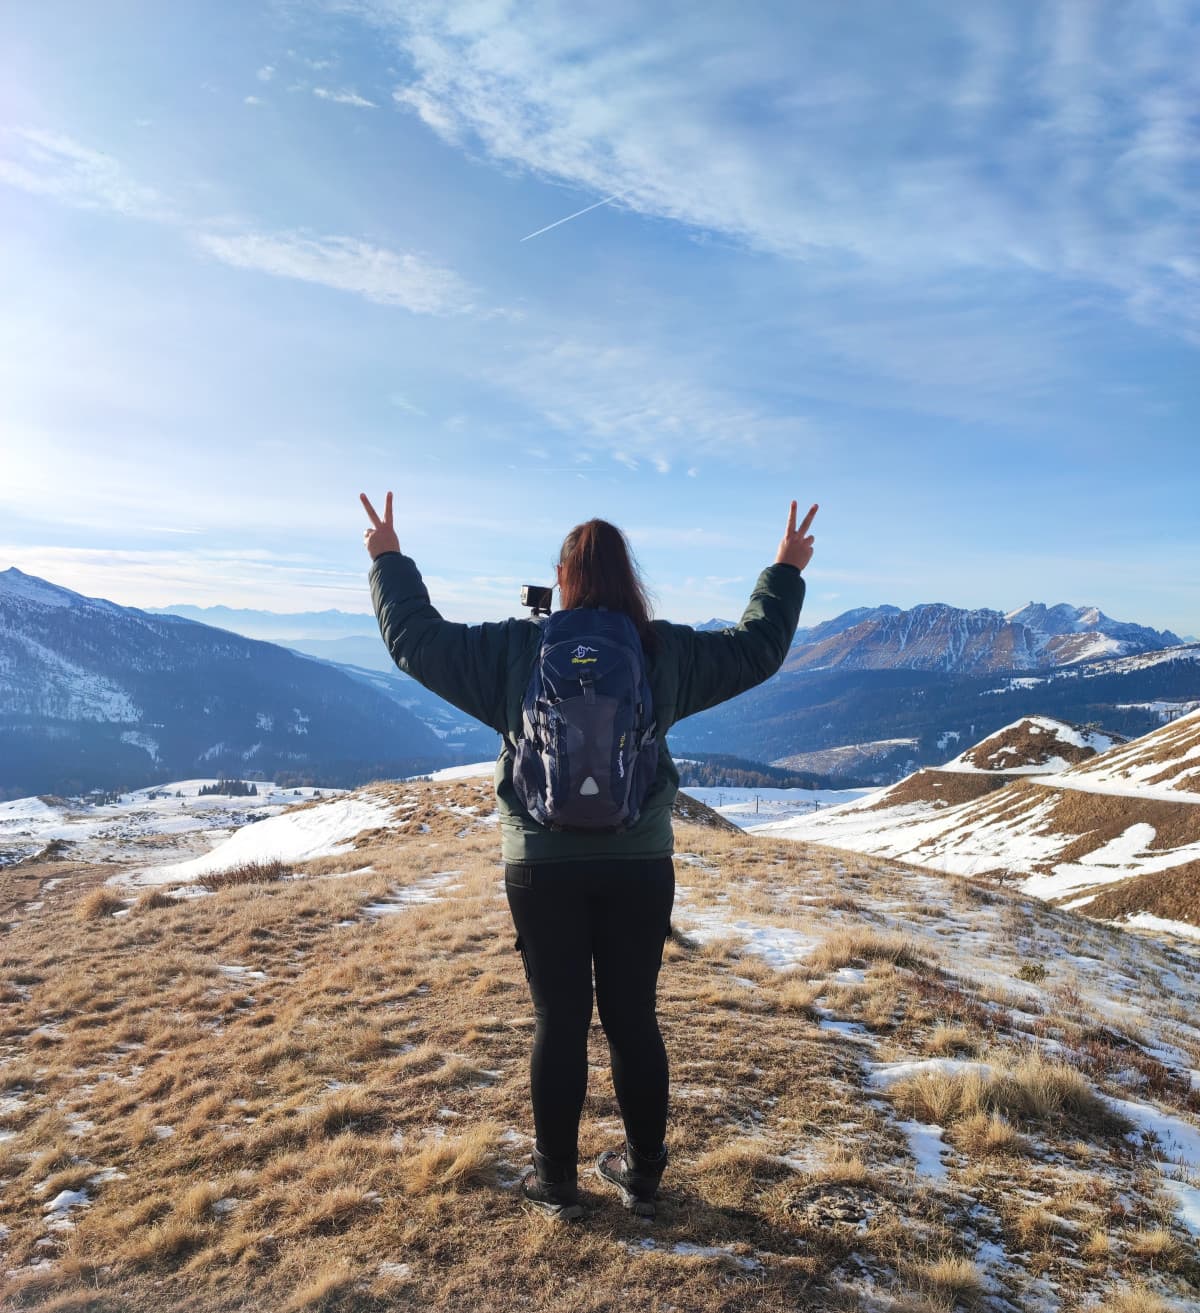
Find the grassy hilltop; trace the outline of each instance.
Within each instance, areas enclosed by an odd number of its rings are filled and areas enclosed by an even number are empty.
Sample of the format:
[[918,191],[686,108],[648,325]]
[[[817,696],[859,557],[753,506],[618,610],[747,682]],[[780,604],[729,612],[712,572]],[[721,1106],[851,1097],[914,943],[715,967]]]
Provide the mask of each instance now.
[[[1200,1277],[1193,1227],[1200,1219],[1200,1084],[1199,973],[1195,957],[1026,899],[899,863],[742,834],[686,798],[678,827],[676,935],[668,942],[659,998],[673,1075],[672,1164],[657,1224],[636,1222],[587,1174],[588,1221],[565,1228],[522,1210],[512,1186],[528,1157],[527,1059],[533,1018],[502,890],[489,784],[468,780],[375,785],[362,792],[393,809],[393,823],[358,835],[351,851],[296,866],[251,865],[193,887],[132,889],[104,883],[153,859],[145,842],[125,863],[79,865],[54,852],[0,872],[0,1188],[0,1308],[125,1311],[344,1310],[817,1310],[1084,1309],[1137,1313],[1188,1308]],[[620,1139],[602,1033],[594,1028],[582,1147],[585,1161]]]

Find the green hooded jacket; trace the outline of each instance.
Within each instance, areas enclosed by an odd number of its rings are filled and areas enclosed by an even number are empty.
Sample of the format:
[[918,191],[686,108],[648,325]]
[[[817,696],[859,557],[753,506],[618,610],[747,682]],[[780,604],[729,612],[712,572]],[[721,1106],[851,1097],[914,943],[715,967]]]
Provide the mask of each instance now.
[[[535,822],[522,807],[513,787],[511,751],[503,745],[495,769],[504,861],[514,863],[661,857],[673,853],[671,811],[678,789],[678,774],[664,736],[676,722],[733,697],[771,677],[784,661],[797,625],[805,591],[804,579],[794,566],[775,563],[761,573],[738,626],[708,633],[664,621],[653,621],[656,642],[646,661],[660,743],[658,771],[636,825],[624,832],[551,831]],[[513,741],[520,735],[522,702],[540,643],[540,624],[524,618],[470,625],[445,621],[433,606],[414,560],[392,551],[375,558],[369,576],[374,609],[388,650],[400,669],[455,706]]]

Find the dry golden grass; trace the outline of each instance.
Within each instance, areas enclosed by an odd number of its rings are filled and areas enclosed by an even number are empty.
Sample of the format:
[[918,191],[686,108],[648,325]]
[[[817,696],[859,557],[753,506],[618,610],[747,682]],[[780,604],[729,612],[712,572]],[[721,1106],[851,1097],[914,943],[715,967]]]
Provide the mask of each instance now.
[[139,895],[133,907],[133,914],[136,915],[160,909],[174,906],[176,900],[162,888],[155,886],[147,889]]
[[1147,912],[1163,918],[1200,925],[1200,898],[1196,895],[1200,887],[1200,861],[1191,861],[1157,872],[1151,872],[1107,885],[1082,910],[1090,917],[1116,920],[1134,913]]
[[844,1146],[838,1146],[819,1166],[811,1170],[809,1175],[816,1179],[827,1183],[860,1186],[871,1184],[876,1180],[868,1165],[858,1153]]
[[78,908],[79,919],[86,921],[97,921],[110,916],[125,906],[125,902],[109,888],[102,886],[95,889],[79,901]]
[[987,1111],[980,1109],[962,1117],[954,1127],[954,1143],[966,1153],[971,1156],[1029,1152],[1029,1142],[997,1110]]
[[1008,1066],[993,1064],[987,1073],[977,1068],[950,1071],[926,1070],[893,1085],[888,1093],[905,1115],[930,1123],[946,1124],[993,1113],[1024,1123],[1040,1123],[1059,1118],[1093,1135],[1113,1137],[1128,1130],[1128,1124],[1101,1099],[1086,1079],[1074,1068],[1061,1060],[1050,1060],[1035,1049]]
[[1179,1241],[1164,1227],[1156,1227],[1137,1231],[1126,1240],[1131,1255],[1142,1262],[1152,1266],[1161,1266],[1171,1264],[1179,1254]]
[[326,1264],[311,1279],[306,1281],[282,1307],[282,1313],[306,1313],[337,1308],[346,1296],[353,1292],[355,1285],[355,1277],[350,1265],[343,1260]]
[[777,1005],[784,1011],[802,1015],[811,1019],[816,1016],[816,1001],[822,991],[820,983],[811,981],[796,973],[789,973],[783,980],[778,990]]
[[935,1298],[940,1298],[971,1307],[983,1293],[984,1288],[981,1276],[975,1264],[969,1260],[958,1256],[946,1256],[919,1265],[913,1274],[920,1288]]
[[1130,1286],[1108,1292],[1104,1297],[1102,1306],[1105,1313],[1179,1313],[1178,1309],[1144,1286]]
[[1107,1264],[1113,1252],[1112,1240],[1106,1231],[1098,1230],[1093,1230],[1082,1245],[1080,1251],[1081,1256],[1092,1262]]
[[[881,1291],[919,1290],[915,1309],[970,1305],[977,1289],[960,1244],[961,1208],[1036,1187],[1038,1164],[1016,1126],[1057,1148],[1061,1175],[1080,1141],[1090,1155],[1078,1178],[1105,1162],[1126,1201],[1152,1189],[1090,1123],[1085,1101],[1001,1051],[984,993],[950,979],[915,934],[892,933],[875,908],[881,898],[912,906],[903,868],[709,827],[680,833],[700,864],[678,864],[690,905],[746,915],[826,942],[813,959],[782,975],[729,940],[698,947],[677,934],[666,949],[659,1005],[673,1067],[672,1161],[655,1230],[647,1232],[590,1175],[580,1179],[592,1220],[567,1232],[521,1210],[513,1185],[529,1150],[528,1069],[531,1005],[502,894],[493,829],[470,818],[490,811],[490,786],[465,782],[448,792],[413,784],[390,785],[405,825],[361,836],[355,853],[307,865],[292,879],[230,885],[199,899],[143,893],[130,916],[83,919],[69,889],[17,925],[0,946],[3,1127],[16,1135],[0,1144],[0,1209],[10,1230],[2,1263],[19,1273],[0,1288],[0,1307],[134,1312],[241,1313],[248,1309],[420,1309],[474,1313],[507,1307],[598,1313],[620,1306],[716,1313],[854,1308],[855,1253]],[[894,1185],[902,1142],[889,1109],[866,1087],[862,1046],[815,1022],[830,1008],[871,1025],[878,1058],[980,1051],[1008,1084],[951,1100],[948,1137],[970,1158],[950,1198],[920,1188],[906,1196]],[[602,1033],[595,1026],[588,1044],[592,1075],[580,1146],[584,1165],[622,1137]],[[1106,1279],[1102,1263],[1079,1264],[1079,1241],[1049,1229],[1036,1253],[1043,1270],[1076,1294]],[[1077,1202],[1075,1218],[1111,1238],[1115,1255],[1162,1224],[1150,1207],[1122,1214]],[[373,918],[362,909],[450,868],[458,873],[442,899]],[[42,1205],[51,1188],[85,1188],[91,1204],[72,1211],[73,1232],[47,1233]],[[1184,1272],[1171,1248],[1140,1241],[1156,1273]],[[865,969],[861,985],[824,979],[842,965]],[[372,873],[334,879],[340,870],[370,865]],[[956,905],[975,906],[974,893],[955,891]]]
[[925,1037],[924,1046],[926,1053],[937,1056],[974,1056],[980,1049],[980,1037],[964,1025],[938,1023],[930,1033]]
[[404,1155],[400,1164],[401,1177],[410,1193],[423,1194],[439,1188],[459,1189],[493,1180],[500,1136],[502,1129],[496,1122],[486,1122],[472,1127],[459,1136],[435,1139]]
[[1057,1218],[1043,1206],[1039,1205],[1030,1205],[1020,1209],[1012,1220],[1012,1228],[1023,1247],[1031,1249],[1038,1248],[1055,1232],[1059,1224]]
[[889,962],[896,966],[918,971],[925,969],[929,965],[913,939],[897,932],[880,932],[863,928],[850,928],[833,932],[809,959],[813,970],[829,972],[850,965],[862,966],[872,962]]
[[206,873],[197,879],[197,885],[212,892],[241,885],[254,885],[278,881],[287,877],[292,872],[286,864],[278,860],[244,862],[221,870]]

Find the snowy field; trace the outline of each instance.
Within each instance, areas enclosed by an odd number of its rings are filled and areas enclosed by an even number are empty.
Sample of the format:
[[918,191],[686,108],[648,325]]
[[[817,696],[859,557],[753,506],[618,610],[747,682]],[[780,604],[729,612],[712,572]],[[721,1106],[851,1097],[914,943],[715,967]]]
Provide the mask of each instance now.
[[34,855],[54,841],[72,846],[62,855],[81,862],[126,861],[129,845],[159,836],[174,837],[179,848],[198,855],[255,819],[269,817],[315,796],[332,797],[345,791],[335,789],[281,788],[270,782],[254,781],[258,796],[200,795],[200,788],[217,783],[212,779],[188,779],[120,794],[115,801],[94,804],[84,800],[26,798],[0,803],[0,867]]
[[879,793],[878,789],[863,788],[840,790],[696,787],[685,786],[681,791],[712,808],[740,827],[749,831],[765,826],[810,815],[823,809],[861,799]]

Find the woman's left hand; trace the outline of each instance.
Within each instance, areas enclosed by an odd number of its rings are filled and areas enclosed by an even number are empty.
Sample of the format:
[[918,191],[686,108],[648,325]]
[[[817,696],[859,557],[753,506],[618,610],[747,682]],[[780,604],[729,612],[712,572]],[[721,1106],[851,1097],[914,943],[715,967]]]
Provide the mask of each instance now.
[[365,493],[360,494],[360,500],[373,525],[364,531],[364,544],[373,561],[383,553],[400,551],[398,538],[393,526],[393,494],[390,490],[386,494],[384,518],[381,520]]

